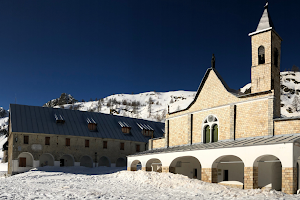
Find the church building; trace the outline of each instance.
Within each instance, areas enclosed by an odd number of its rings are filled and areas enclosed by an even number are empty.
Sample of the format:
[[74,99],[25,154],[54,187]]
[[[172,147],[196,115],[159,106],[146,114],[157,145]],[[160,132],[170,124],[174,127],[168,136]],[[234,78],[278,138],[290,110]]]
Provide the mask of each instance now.
[[250,33],[252,52],[251,81],[251,92],[246,94],[229,88],[217,70],[213,58],[211,68],[208,68],[201,82],[194,99],[186,109],[168,113],[165,122],[165,134],[164,138],[151,139],[149,143],[149,150],[128,156],[127,163],[128,170],[135,171],[139,166],[143,170],[148,171],[169,172],[181,174],[207,182],[221,184],[245,189],[266,188],[278,190],[290,194],[295,193],[299,188],[299,166],[298,161],[300,157],[300,118],[295,117],[291,118],[282,117],[280,111],[280,71],[281,45],[282,39],[275,30],[268,11],[268,2],[255,32]]

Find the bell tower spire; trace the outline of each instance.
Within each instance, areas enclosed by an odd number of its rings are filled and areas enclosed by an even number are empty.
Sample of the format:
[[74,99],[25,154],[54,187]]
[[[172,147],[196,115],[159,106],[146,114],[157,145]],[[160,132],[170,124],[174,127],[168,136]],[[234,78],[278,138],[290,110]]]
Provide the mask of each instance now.
[[275,98],[274,107],[274,116],[280,116],[280,66],[281,44],[281,38],[276,31],[268,10],[269,6],[268,1],[266,1],[266,5],[264,7],[264,11],[259,23],[255,32],[248,34],[251,38],[252,54],[251,80],[251,92],[254,93],[267,91],[272,90],[274,93],[274,100]]

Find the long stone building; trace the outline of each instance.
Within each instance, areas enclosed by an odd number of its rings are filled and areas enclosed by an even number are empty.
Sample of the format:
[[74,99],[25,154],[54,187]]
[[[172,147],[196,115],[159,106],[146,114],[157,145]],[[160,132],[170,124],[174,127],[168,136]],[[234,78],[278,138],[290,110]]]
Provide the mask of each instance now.
[[100,113],[76,111],[72,110],[11,104],[9,110],[9,125],[8,148],[8,174],[14,174],[26,171],[32,168],[47,166],[83,166],[90,167],[107,166],[126,167],[126,156],[135,153],[147,150],[149,139],[154,138],[162,137],[164,133],[164,123],[111,115]]
[[150,147],[147,151],[128,156],[128,170],[136,170],[140,164],[143,170],[169,172],[177,173],[212,183],[217,183],[246,189],[259,188],[269,188],[279,190],[290,194],[295,193],[299,186],[300,132],[300,118],[290,118],[282,117],[280,111],[280,78],[281,38],[275,30],[269,14],[267,4],[255,32],[250,33],[252,49],[251,84],[251,92],[246,94],[230,89],[217,71],[213,59],[211,68],[208,68],[201,82],[194,99],[186,109],[174,112],[168,113],[165,124],[165,138],[149,140]]

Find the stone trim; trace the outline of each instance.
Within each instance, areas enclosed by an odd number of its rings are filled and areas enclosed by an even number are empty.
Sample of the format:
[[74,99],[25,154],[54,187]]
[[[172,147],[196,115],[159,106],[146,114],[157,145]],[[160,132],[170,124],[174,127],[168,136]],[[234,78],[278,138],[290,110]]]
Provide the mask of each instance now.
[[169,147],[169,120],[166,120],[165,127],[165,146],[166,148]]
[[244,189],[254,189],[258,188],[258,167],[244,167]]
[[274,134],[274,120],[273,122],[274,114],[274,99],[269,99],[268,102],[268,134],[269,136],[273,136]]
[[289,168],[282,168],[282,192],[289,194],[295,194],[295,193],[297,190],[297,168],[293,167]]
[[192,123],[193,118],[193,114],[189,114],[188,116],[188,120],[187,124],[188,123],[187,138],[187,144],[190,145],[192,144],[192,127],[193,123],[192,125],[193,121]]
[[235,135],[236,119],[236,105],[230,105],[230,139],[233,140],[235,139]]

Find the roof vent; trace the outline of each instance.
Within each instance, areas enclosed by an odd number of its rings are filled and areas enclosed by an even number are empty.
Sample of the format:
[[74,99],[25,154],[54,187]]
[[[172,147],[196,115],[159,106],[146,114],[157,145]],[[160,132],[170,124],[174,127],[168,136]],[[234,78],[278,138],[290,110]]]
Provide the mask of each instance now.
[[60,114],[54,114],[55,120],[56,118],[56,123],[60,124],[64,124],[65,122],[65,121],[62,115]]
[[93,132],[97,131],[97,125],[96,121],[92,118],[86,118],[86,122],[88,123],[88,129],[91,131],[95,131]]
[[137,123],[137,124],[142,130],[142,134],[145,136],[151,136],[149,137],[153,138],[154,130],[150,125],[146,124],[141,124]]
[[122,132],[128,134],[131,132],[131,128],[127,123],[119,121],[120,122],[118,122],[122,129]]

